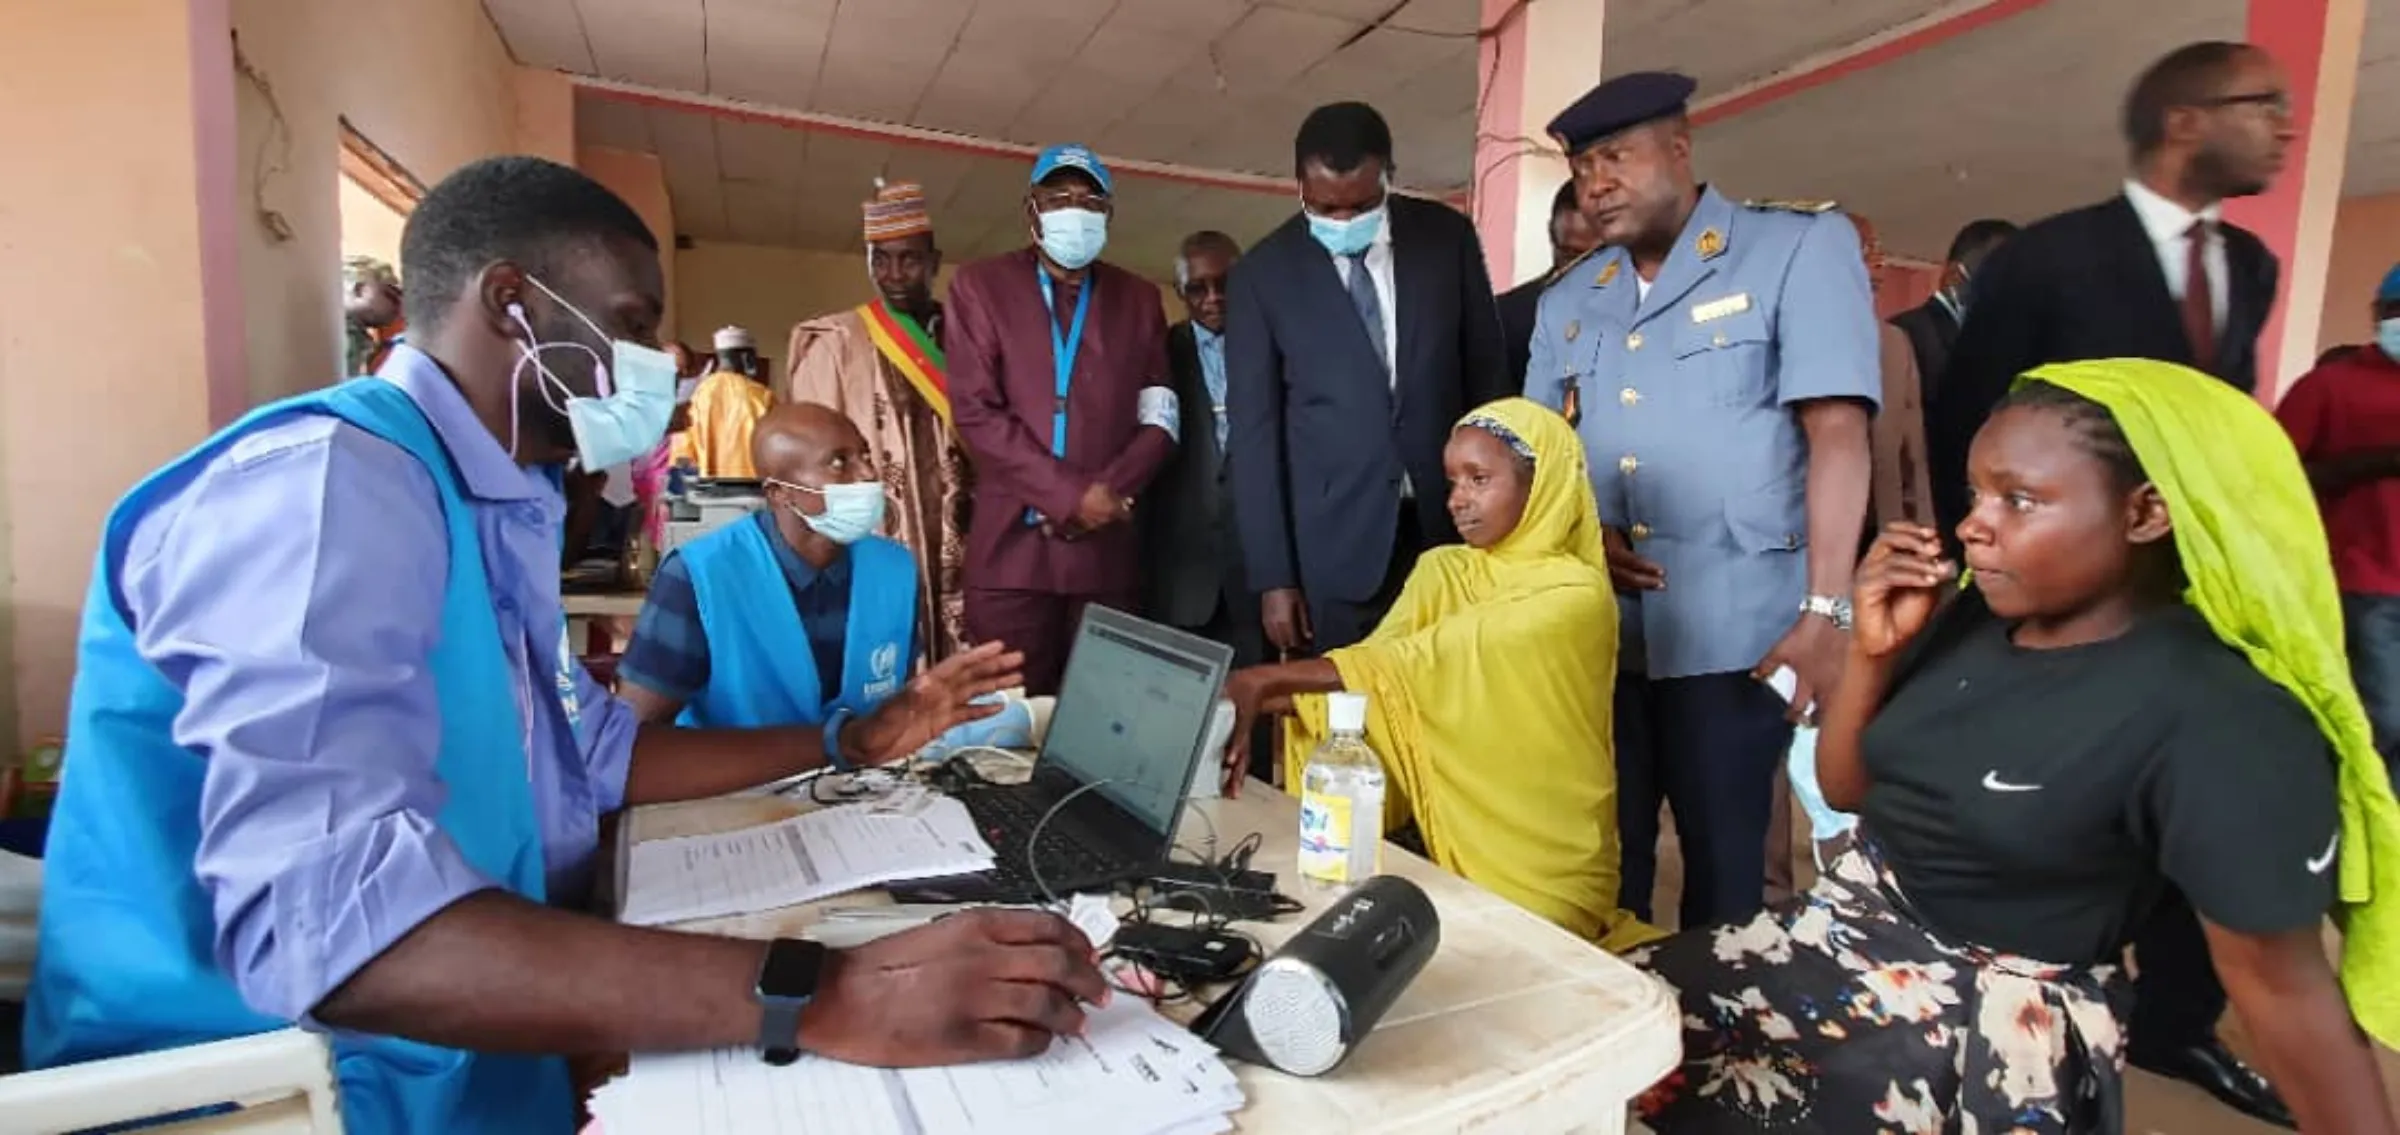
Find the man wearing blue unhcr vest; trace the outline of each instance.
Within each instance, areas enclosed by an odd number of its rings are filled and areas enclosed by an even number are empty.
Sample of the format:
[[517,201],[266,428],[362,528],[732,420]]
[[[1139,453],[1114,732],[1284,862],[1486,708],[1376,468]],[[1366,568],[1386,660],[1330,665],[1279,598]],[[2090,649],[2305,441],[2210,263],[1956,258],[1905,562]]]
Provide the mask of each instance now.
[[[1661,797],[1672,809],[1685,865],[1680,928],[1747,918],[1762,906],[1775,776],[1798,720],[1832,691],[1846,655],[1852,573],[1866,511],[1870,478],[1869,419],[1880,397],[1877,327],[1858,235],[1849,221],[1819,205],[1736,204],[1694,180],[1686,105],[1695,83],[1683,75],[1649,72],[1609,79],[1549,124],[1570,161],[1581,204],[1605,247],[1554,283],[1540,302],[1525,393],[1575,420],[1588,451],[1612,574],[1625,611],[1615,727],[1624,869],[1621,905],[1649,918]],[[1798,693],[1789,707],[1763,680],[1788,666]]]
[[643,726],[568,656],[556,572],[562,506],[553,468],[571,456],[603,469],[652,449],[673,410],[673,364],[653,347],[664,292],[655,239],[625,203],[578,172],[532,158],[470,164],[431,191],[412,215],[402,242],[411,335],[376,375],[262,409],[138,485],[109,517],[82,628],[63,787],[51,838],[26,1052],[41,1067],[300,1025],[333,1034],[344,1119],[352,1132],[564,1132],[574,1112],[563,1055],[758,1044],[774,1060],[806,1050],[873,1066],[951,1063],[1038,1052],[1108,994],[1079,932],[1056,916],[1023,912],[964,914],[848,952],[625,927],[579,913],[603,811],[727,792],[820,765],[890,761],[989,708],[972,699],[1017,683],[1020,658],[993,645],[952,658],[845,726],[736,731]]

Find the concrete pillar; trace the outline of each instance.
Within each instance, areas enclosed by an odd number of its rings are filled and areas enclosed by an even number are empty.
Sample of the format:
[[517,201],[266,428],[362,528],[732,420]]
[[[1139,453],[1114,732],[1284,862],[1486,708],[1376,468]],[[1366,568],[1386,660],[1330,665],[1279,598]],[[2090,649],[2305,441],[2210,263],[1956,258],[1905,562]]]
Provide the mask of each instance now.
[[2259,397],[2270,405],[2314,362],[2341,193],[2367,0],[2249,0],[2247,40],[2272,54],[2288,73],[2297,140],[2287,155],[2285,172],[2267,194],[2228,203],[2227,219],[2258,234],[2281,261],[2282,270],[2274,312],[2261,336]]
[[[0,178],[0,241],[11,269],[0,273],[0,546],[6,562],[0,604],[9,617],[0,743],[12,757],[17,743],[62,728],[77,621],[102,518],[124,488],[247,404],[238,246],[226,219],[239,216],[229,12],[225,0],[0,0],[0,138],[6,139],[7,175]],[[94,145],[106,147],[107,162],[94,162]]]
[[1478,135],[1474,163],[1473,212],[1496,289],[1505,289],[1548,269],[1550,259],[1547,225],[1550,201],[1569,174],[1567,162],[1546,134],[1548,120],[1600,81],[1606,0],[1482,0],[1483,27],[1495,30],[1483,40],[1479,53]]

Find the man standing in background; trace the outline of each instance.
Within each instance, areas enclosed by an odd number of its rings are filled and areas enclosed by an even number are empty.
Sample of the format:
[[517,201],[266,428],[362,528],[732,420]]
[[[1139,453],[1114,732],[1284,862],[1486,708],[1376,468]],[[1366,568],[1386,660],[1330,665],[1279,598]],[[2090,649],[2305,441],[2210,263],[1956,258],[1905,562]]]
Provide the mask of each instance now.
[[2020,229],[2012,222],[1999,219],[1981,219],[1969,223],[1956,233],[1949,249],[1936,293],[1919,306],[1897,314],[1887,322],[1905,334],[1912,349],[1924,399],[1930,401],[1936,392],[1966,314],[1971,283],[1987,257]]
[[717,366],[695,389],[689,407],[689,425],[682,437],[678,456],[692,461],[702,478],[753,479],[756,475],[751,456],[751,438],[757,421],[775,404],[750,332],[743,327],[729,326],[716,331],[713,341]]
[[1235,271],[1228,304],[1229,449],[1239,455],[1231,480],[1249,584],[1260,593],[1264,636],[1277,650],[1333,649],[1363,640],[1390,608],[1421,550],[1457,540],[1448,512],[1442,452],[1454,424],[1468,409],[1515,391],[1480,243],[1469,220],[1447,206],[1392,194],[1393,150],[1389,126],[1373,107],[1349,101],[1320,107],[1303,120],[1293,147],[1302,210],[1257,244]]
[[1223,232],[1203,231],[1185,238],[1176,263],[1177,287],[1189,318],[1168,330],[1168,359],[1181,414],[1180,445],[1161,472],[1141,517],[1147,614],[1157,620],[1236,647],[1236,667],[1263,661],[1263,642],[1253,599],[1244,585],[1230,496],[1225,487],[1227,448],[1225,342],[1227,282],[1241,251],[1235,241]]
[[346,340],[345,375],[371,374],[378,368],[406,326],[403,314],[403,294],[397,275],[389,264],[372,256],[356,255],[344,258],[344,305]]
[[[1869,419],[1879,397],[1873,304],[1856,231],[1824,205],[1736,204],[1694,180],[1686,103],[1696,84],[1684,75],[1653,72],[1622,75],[1597,87],[1551,122],[1604,246],[1543,297],[1525,394],[1579,422],[1601,511],[1610,570],[1625,606],[1615,728],[1624,868],[1620,904],[1648,920],[1662,798],[1672,807],[1686,866],[1679,927],[1745,919],[1763,905],[1765,850],[1778,770],[1798,719],[1834,688],[1848,647],[1851,579],[1869,501]],[[1797,695],[1789,706],[1762,680],[1788,667]]]
[[[2269,187],[2295,134],[2286,77],[2271,56],[2244,43],[2201,42],[2170,52],[2140,75],[2125,100],[2122,124],[2133,167],[2120,196],[2036,222],[1986,260],[1947,372],[1930,404],[1927,423],[1936,507],[1947,540],[1971,505],[1966,460],[1974,436],[2018,376],[2044,363],[2120,357],[2148,358],[2194,366],[2246,392],[2257,389],[2258,338],[2269,317],[2280,267],[2260,238],[2222,220],[2223,200],[2259,194]],[[2138,974],[2127,1038],[2129,1061],[2139,1068],[2195,1084],[2236,1109],[2269,1123],[2291,1126],[2291,1115],[2270,1085],[2218,1039],[2215,1028],[2227,1005],[2198,916],[2172,887],[2133,943]]]
[[978,470],[964,576],[966,631],[977,642],[998,640],[1023,653],[1027,693],[1055,695],[1082,609],[1093,601],[1132,612],[1139,603],[1140,542],[1131,522],[1134,502],[1174,449],[1179,422],[1167,376],[1162,300],[1155,285],[1099,259],[1113,210],[1113,181],[1107,168],[1082,145],[1046,149],[1034,164],[1024,208],[1032,247],[966,265],[950,286],[948,346],[955,422]]
[[1499,296],[1497,304],[1508,354],[1508,373],[1512,381],[1523,383],[1530,358],[1530,345],[1542,293],[1578,261],[1600,244],[1591,222],[1580,212],[1572,179],[1560,186],[1553,200],[1547,229],[1554,257],[1547,272]]
[[879,184],[876,198],[863,206],[869,270],[879,296],[868,304],[796,325],[791,336],[788,401],[822,403],[840,412],[865,433],[874,465],[890,500],[882,533],[911,550],[919,566],[918,641],[929,665],[963,649],[965,638],[963,575],[966,513],[972,470],[952,421],[947,358],[943,350],[943,312],[932,291],[941,261],[922,188],[912,183]]

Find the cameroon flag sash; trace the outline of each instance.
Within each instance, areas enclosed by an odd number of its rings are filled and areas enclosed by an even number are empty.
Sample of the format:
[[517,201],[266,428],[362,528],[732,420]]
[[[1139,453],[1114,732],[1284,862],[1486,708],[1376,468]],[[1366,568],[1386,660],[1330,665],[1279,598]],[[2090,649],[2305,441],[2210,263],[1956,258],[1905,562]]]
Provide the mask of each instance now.
[[881,299],[858,308],[873,341],[883,358],[896,368],[935,411],[944,423],[954,429],[947,387],[946,358],[942,350],[912,317],[891,309]]

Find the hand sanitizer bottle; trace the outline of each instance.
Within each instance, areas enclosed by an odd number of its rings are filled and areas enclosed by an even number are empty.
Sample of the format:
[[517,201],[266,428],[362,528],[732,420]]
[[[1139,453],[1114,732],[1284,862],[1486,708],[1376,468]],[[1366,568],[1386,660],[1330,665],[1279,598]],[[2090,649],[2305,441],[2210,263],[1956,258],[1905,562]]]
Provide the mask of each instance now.
[[1367,700],[1364,694],[1341,692],[1328,695],[1330,737],[1311,754],[1303,773],[1298,865],[1304,888],[1322,893],[1346,890],[1379,872],[1385,775],[1380,759],[1364,740]]

